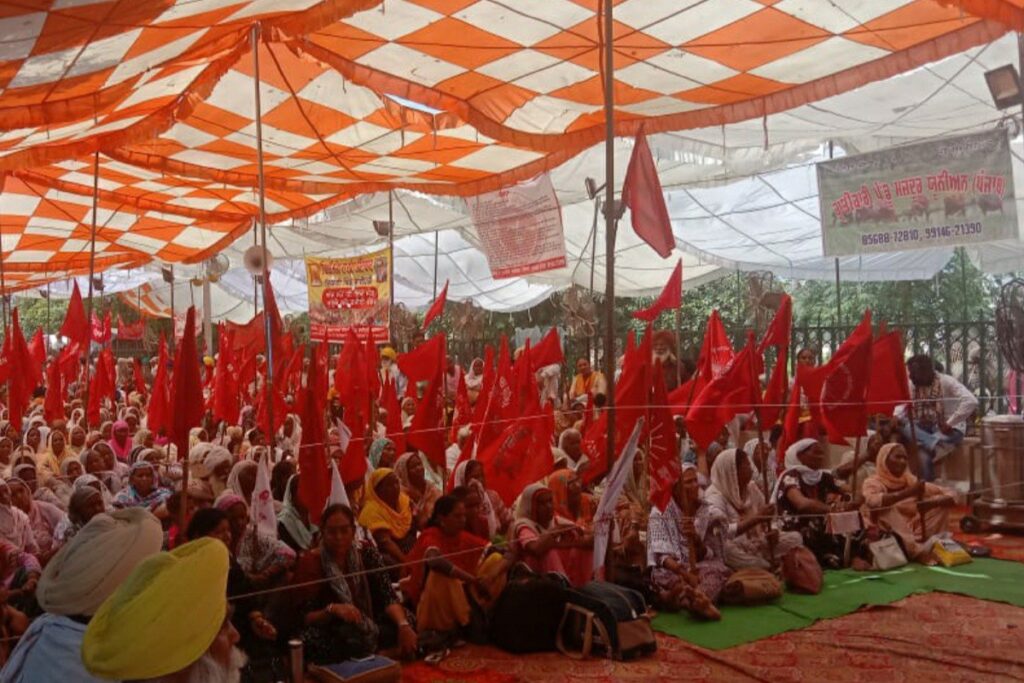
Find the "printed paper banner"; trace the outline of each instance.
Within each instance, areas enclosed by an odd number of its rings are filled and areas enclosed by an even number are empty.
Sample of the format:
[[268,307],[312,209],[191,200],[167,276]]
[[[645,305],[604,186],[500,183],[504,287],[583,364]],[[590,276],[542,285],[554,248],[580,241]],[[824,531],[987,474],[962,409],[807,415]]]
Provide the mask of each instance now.
[[837,256],[970,244],[1017,238],[1018,233],[1010,150],[1007,130],[1000,128],[985,132],[919,143],[823,162],[817,165],[824,255]]
[[386,249],[351,258],[306,258],[307,280],[309,304],[310,339],[314,341],[322,340],[325,334],[329,342],[343,342],[350,328],[362,340],[370,338],[377,343],[389,342],[391,279],[390,251]]
[[510,278],[564,267],[567,264],[561,210],[549,177],[545,174],[530,181],[465,200],[470,212],[493,278],[497,279]]

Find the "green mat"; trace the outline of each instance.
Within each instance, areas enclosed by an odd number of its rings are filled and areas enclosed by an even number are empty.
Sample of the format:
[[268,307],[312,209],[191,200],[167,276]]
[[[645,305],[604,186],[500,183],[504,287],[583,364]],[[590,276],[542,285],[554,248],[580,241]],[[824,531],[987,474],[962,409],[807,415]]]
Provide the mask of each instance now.
[[654,629],[708,649],[719,650],[809,626],[818,620],[847,615],[866,605],[882,605],[891,603],[916,593],[942,591],[1024,607],[1024,563],[977,558],[973,563],[952,568],[928,567],[914,564],[886,572],[862,572],[843,570],[825,572],[823,592],[815,596],[787,593],[772,604],[755,607],[721,607],[722,620],[718,622],[701,622],[686,614],[660,613],[653,623]]

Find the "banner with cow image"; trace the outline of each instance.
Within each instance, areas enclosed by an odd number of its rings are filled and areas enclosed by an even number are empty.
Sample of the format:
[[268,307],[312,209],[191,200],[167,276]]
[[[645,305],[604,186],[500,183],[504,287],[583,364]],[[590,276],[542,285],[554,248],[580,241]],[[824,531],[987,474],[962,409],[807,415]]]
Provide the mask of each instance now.
[[981,243],[1018,237],[1016,209],[1008,134],[1006,129],[998,128],[984,132],[917,143],[818,163],[817,168],[824,254],[829,257]]

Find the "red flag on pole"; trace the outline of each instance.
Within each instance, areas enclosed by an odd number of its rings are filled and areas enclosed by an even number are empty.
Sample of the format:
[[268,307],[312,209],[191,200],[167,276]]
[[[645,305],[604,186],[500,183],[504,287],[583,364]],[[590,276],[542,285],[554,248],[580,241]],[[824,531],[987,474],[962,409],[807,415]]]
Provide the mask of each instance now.
[[64,404],[64,389],[63,378],[59,363],[54,359],[46,369],[47,384],[44,402],[44,416],[47,422],[52,423],[56,420],[65,419]]
[[39,383],[38,372],[21,329],[18,309],[14,308],[12,315],[11,337],[9,344],[5,342],[6,360],[10,367],[8,400],[9,420],[16,429],[20,430],[22,426],[22,418],[32,395],[35,386]]
[[774,346],[777,350],[775,364],[764,395],[763,404],[758,410],[758,417],[762,427],[774,424],[782,411],[782,406],[788,386],[788,368],[789,348],[792,320],[792,300],[788,295],[784,295],[781,304],[758,347],[758,357],[763,368],[763,355],[768,346]]
[[321,356],[313,352],[310,362],[307,385],[300,389],[300,417],[303,428],[303,441],[298,454],[299,467],[301,471],[298,494],[301,502],[308,511],[311,523],[317,524],[331,490],[327,455],[325,450],[326,432],[324,421],[324,409],[326,402],[325,384],[317,380],[322,374],[326,374],[327,368],[320,365]]
[[171,428],[170,419],[169,388],[167,364],[168,358],[166,340],[163,334],[161,334],[158,353],[158,364],[153,383],[152,390],[147,412],[147,426],[155,433],[170,436]]
[[407,445],[424,453],[432,464],[439,468],[444,468],[446,464],[445,451],[447,445],[445,424],[444,369],[444,358],[439,358],[437,362],[437,371],[428,384],[427,390],[418,404],[406,438]]
[[514,382],[507,338],[502,335],[498,361],[494,380],[491,386],[477,439],[478,450],[486,448],[501,435],[508,425],[506,421],[515,417],[517,404],[514,389]]
[[396,453],[403,454],[407,451],[405,433],[403,429],[400,403],[397,394],[396,380],[389,378],[384,384],[382,391],[381,406],[386,412],[386,435],[395,445]]
[[196,343],[195,318],[195,308],[190,306],[187,312],[184,333],[176,354],[174,366],[174,380],[171,392],[172,415],[170,416],[171,436],[178,449],[179,458],[187,458],[189,431],[199,425],[202,419],[204,408],[203,402],[197,398],[202,395],[202,384],[199,367],[199,359]]
[[29,351],[31,356],[37,367],[42,368],[46,361],[46,350],[43,330],[40,326],[36,331],[29,345]]
[[760,386],[756,381],[754,356],[757,351],[751,334],[746,345],[721,374],[709,383],[694,400],[686,415],[687,432],[698,446],[705,449],[719,435],[723,427],[738,414],[750,412],[760,401]]
[[59,331],[60,335],[78,343],[80,349],[87,349],[91,336],[91,327],[86,315],[82,297],[76,280],[73,285],[73,289],[65,318]]
[[716,308],[710,315],[707,324],[698,359],[698,372],[705,382],[709,382],[721,375],[735,355],[733,348],[719,314]]
[[891,414],[897,405],[905,404],[911,400],[908,377],[904,357],[904,349],[900,331],[893,331],[875,340],[872,347],[871,378],[867,394],[868,410],[870,414],[884,413]]
[[138,393],[140,397],[146,396],[146,388],[143,370],[141,363],[141,359],[137,358],[133,358],[133,378],[134,380],[136,393]]
[[449,284],[448,279],[440,293],[425,314],[422,330],[426,330],[432,321],[443,313],[446,302]]
[[446,344],[446,337],[442,334],[437,334],[410,351],[399,355],[396,361],[400,370],[406,377],[409,385],[415,387],[416,383],[430,380],[434,375],[434,364]]
[[655,163],[642,130],[637,133],[633,150],[627,169],[622,191],[622,202],[630,208],[632,226],[637,235],[663,258],[667,258],[671,253],[675,243],[670,221]]
[[633,318],[651,323],[660,316],[663,311],[679,308],[682,302],[682,259],[680,258],[668,281],[660,294],[650,307],[636,311],[632,314]]
[[229,424],[237,424],[240,412],[238,390],[238,377],[239,367],[234,367],[235,363],[234,332],[221,327],[220,332],[220,346],[214,376],[213,397],[212,406],[214,418],[218,420],[223,420]]
[[648,460],[648,470],[650,482],[650,500],[659,510],[663,511],[671,498],[673,487],[681,474],[681,463],[679,457],[675,424],[669,407],[661,364],[659,359],[655,364],[653,375],[653,384],[651,405],[649,413],[650,445]]
[[536,345],[527,350],[524,350],[522,358],[528,358],[532,370],[536,371],[547,366],[564,363],[564,356],[560,339],[557,328],[552,327]]
[[550,417],[542,412],[516,417],[489,445],[478,448],[477,458],[482,464],[488,487],[497,492],[506,505],[511,505],[526,486],[541,479],[551,473],[553,467]]

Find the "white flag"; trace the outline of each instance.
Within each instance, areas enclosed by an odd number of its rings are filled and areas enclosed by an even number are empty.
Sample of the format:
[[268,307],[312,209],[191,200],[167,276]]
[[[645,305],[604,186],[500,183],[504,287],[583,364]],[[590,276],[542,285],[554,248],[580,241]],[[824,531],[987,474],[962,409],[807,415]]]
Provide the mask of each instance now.
[[611,528],[618,499],[631,473],[640,435],[643,429],[644,419],[640,418],[607,479],[607,484],[594,516],[594,536],[593,557],[595,578],[602,579]]
[[264,453],[257,462],[258,466],[255,485],[252,496],[250,511],[250,519],[257,527],[259,531],[277,538],[277,523],[270,483],[270,477],[266,457]]
[[324,507],[336,504],[343,504],[351,508],[351,505],[335,462],[332,458],[330,466],[331,470],[331,490]]
[[342,453],[346,453],[351,439],[352,433],[343,420],[339,419],[335,422],[339,433],[339,447]]

